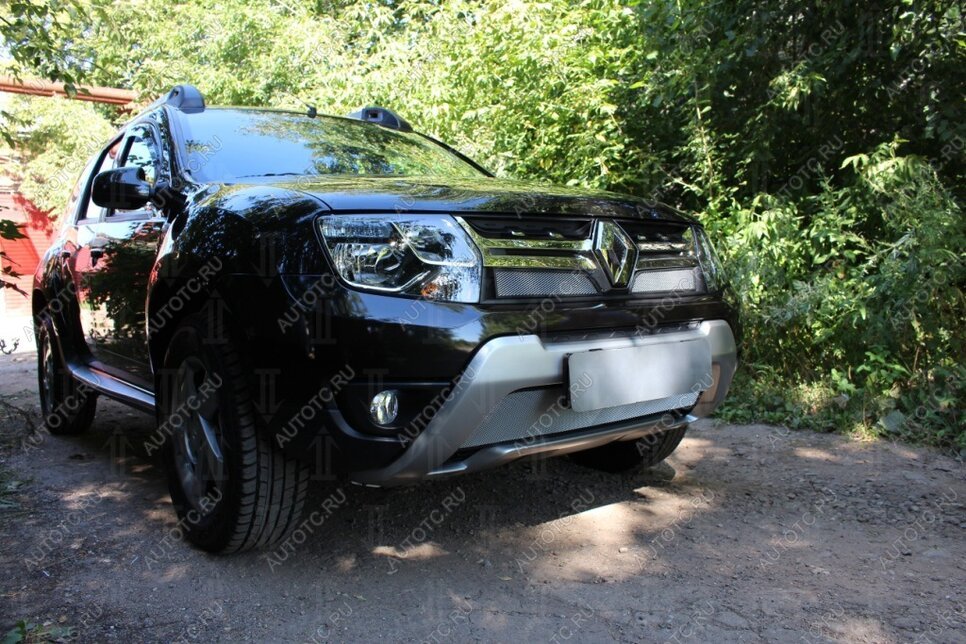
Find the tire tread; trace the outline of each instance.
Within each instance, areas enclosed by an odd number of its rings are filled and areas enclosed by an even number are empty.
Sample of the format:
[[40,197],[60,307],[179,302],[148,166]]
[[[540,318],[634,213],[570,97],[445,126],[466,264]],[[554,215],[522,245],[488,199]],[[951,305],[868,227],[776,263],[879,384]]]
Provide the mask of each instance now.
[[[259,429],[243,360],[230,341],[217,343],[212,350],[217,352],[224,380],[222,390],[230,396],[237,422],[235,428],[240,454],[238,472],[229,472],[229,476],[234,476],[237,487],[237,501],[235,514],[223,542],[194,542],[205,550],[226,554],[270,546],[282,540],[297,526],[307,493],[309,472],[308,466],[280,452]],[[225,329],[216,327],[213,333],[218,337],[228,337]],[[207,326],[198,325],[194,328],[204,337]]]

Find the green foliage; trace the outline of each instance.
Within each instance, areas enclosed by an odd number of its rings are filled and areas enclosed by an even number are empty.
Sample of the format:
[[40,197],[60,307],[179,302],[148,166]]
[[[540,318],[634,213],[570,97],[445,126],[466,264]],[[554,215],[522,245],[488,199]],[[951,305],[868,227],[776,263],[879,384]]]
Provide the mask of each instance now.
[[21,163],[10,168],[20,181],[20,193],[42,210],[50,210],[52,219],[58,217],[77,178],[89,158],[104,144],[116,128],[90,104],[66,99],[29,97],[15,100],[10,113],[21,125],[13,135],[22,159]]
[[3,644],[30,644],[48,642],[57,642],[66,641],[76,636],[75,630],[69,627],[65,627],[49,625],[40,625],[23,620],[19,620],[13,629],[7,632],[2,641]]
[[[14,270],[12,266],[6,265],[0,271],[0,292],[5,288],[13,289],[23,293],[23,290],[19,288],[13,280],[20,277],[20,273]],[[8,220],[0,219],[0,239],[14,240],[26,237],[21,231],[19,226],[15,222]],[[3,251],[0,251],[0,260],[7,260],[7,254]]]
[[[766,375],[744,401],[748,409],[762,409],[760,419],[773,417],[767,401],[785,387],[790,392],[801,386],[826,386],[831,396],[851,396],[842,425],[860,423],[875,431],[966,447],[966,423],[962,408],[966,353],[956,334],[966,310],[963,289],[966,278],[966,227],[958,201],[944,188],[932,166],[920,158],[895,154],[901,143],[895,140],[867,154],[848,158],[841,164],[854,172],[848,184],[838,188],[825,181],[820,192],[794,200],[762,198],[745,207],[736,202],[716,225],[732,242],[723,248],[741,293],[746,327],[746,358]],[[791,393],[780,410],[812,415],[810,422],[826,417],[795,404]]]
[[[962,448],[966,442],[962,419],[964,344],[955,338],[964,318],[964,175],[966,44],[960,3],[924,1],[794,3],[787,0],[738,0],[734,2],[580,0],[437,0],[295,3],[238,0],[197,2],[76,0],[85,24],[66,35],[54,29],[50,44],[54,53],[67,51],[90,83],[129,87],[153,97],[179,81],[195,82],[212,103],[303,108],[303,102],[338,115],[368,104],[384,104],[503,175],[619,190],[661,200],[696,214],[714,236],[731,272],[745,315],[744,371],[726,416],[825,428],[856,428]],[[25,65],[41,74],[50,67]]]
[[0,9],[0,34],[14,61],[19,64],[13,71],[28,69],[39,76],[55,81],[64,81],[70,94],[76,91],[76,82],[86,66],[83,57],[76,55],[75,44],[83,38],[85,28],[97,14],[90,13],[90,5],[80,0],[13,0]]
[[8,220],[0,220],[0,239],[14,240],[24,238],[25,236],[20,229],[20,228],[15,222]]

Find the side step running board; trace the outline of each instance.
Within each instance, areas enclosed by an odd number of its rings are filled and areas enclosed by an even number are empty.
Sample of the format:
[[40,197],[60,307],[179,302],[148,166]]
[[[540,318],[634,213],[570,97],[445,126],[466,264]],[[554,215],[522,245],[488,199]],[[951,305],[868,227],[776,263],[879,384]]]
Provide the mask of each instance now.
[[109,397],[153,415],[155,411],[155,397],[153,393],[125,382],[114,376],[89,365],[70,363],[69,367],[71,372],[76,379],[95,390]]

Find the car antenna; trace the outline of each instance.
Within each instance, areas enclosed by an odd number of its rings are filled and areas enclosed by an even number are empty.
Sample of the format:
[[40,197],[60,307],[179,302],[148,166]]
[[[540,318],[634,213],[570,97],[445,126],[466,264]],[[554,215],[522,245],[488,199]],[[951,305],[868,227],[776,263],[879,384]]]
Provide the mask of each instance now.
[[318,114],[316,107],[307,103],[301,99],[297,96],[290,92],[284,93],[289,97],[300,103],[305,106],[306,110],[305,114],[310,118],[316,118]]
[[316,118],[318,113],[316,107],[305,102],[300,99],[296,98],[299,102],[303,104],[307,109],[306,114],[309,118]]

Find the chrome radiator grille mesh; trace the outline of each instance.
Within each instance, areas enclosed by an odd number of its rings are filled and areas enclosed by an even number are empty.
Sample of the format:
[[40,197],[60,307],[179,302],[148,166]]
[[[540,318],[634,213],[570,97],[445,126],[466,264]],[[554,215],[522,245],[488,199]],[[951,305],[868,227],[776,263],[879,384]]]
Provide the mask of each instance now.
[[470,448],[512,441],[531,441],[541,437],[618,422],[678,409],[688,409],[697,402],[698,393],[690,393],[657,400],[637,403],[587,412],[576,412],[560,406],[559,399],[564,390],[561,386],[543,389],[519,391],[509,394],[488,415],[461,448]]
[[567,271],[544,271],[520,269],[494,269],[493,274],[497,297],[514,297],[579,296],[596,295],[599,291],[589,276],[584,273],[574,273]]
[[635,293],[685,292],[699,290],[702,280],[699,269],[684,269],[670,270],[648,270],[638,271],[632,284],[631,290]]

